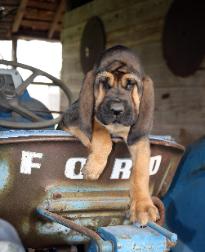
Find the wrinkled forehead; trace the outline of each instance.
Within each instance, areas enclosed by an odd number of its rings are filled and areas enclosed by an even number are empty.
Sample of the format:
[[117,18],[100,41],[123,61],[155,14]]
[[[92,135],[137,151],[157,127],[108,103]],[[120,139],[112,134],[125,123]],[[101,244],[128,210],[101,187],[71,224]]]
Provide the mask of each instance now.
[[98,82],[105,78],[109,81],[110,85],[114,85],[115,80],[116,81],[120,81],[122,85],[126,80],[128,80],[135,81],[139,83],[141,80],[140,76],[138,74],[130,73],[121,73],[116,74],[111,72],[105,71],[99,71],[101,72],[97,72],[96,77],[96,82]]
[[141,63],[139,59],[133,52],[129,50],[125,50],[121,51],[122,50],[114,51],[109,51],[105,52],[96,66],[97,73],[98,72],[106,71],[115,74],[120,73],[124,74],[131,73],[136,74],[141,79],[144,75],[144,71],[142,67]]

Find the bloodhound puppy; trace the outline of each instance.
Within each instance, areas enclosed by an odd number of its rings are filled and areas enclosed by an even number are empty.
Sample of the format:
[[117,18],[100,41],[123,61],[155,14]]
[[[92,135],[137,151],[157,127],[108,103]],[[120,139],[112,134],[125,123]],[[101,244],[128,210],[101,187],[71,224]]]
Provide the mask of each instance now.
[[153,83],[151,79],[145,75],[141,64],[138,57],[129,49],[123,46],[115,46],[105,51],[101,58],[91,71],[87,73],[84,79],[79,98],[65,114],[62,123],[63,129],[70,132],[80,139],[84,145],[88,147],[90,151],[87,161],[83,169],[84,178],[90,180],[97,180],[103,171],[106,165],[108,157],[112,149],[112,141],[111,136],[117,136],[123,138],[127,144],[132,158],[133,163],[130,193],[131,199],[130,212],[132,221],[138,221],[144,226],[149,220],[156,221],[158,217],[158,210],[154,205],[150,196],[149,189],[149,172],[148,170],[150,158],[150,145],[148,135],[152,127],[154,104],[154,98]]

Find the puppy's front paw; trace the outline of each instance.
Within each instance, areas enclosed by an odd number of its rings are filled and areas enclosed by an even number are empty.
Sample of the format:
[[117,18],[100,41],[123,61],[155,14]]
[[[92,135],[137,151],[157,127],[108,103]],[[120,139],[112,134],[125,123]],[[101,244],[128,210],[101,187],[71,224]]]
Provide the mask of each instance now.
[[104,169],[104,164],[103,164],[92,159],[88,159],[86,163],[82,169],[83,178],[87,180],[97,180],[100,176],[102,172]]
[[83,168],[82,170],[83,178],[87,180],[97,180],[99,177],[100,175],[101,174],[92,169],[90,169],[90,167],[86,164]]
[[141,226],[144,226],[150,221],[156,222],[159,218],[159,214],[158,210],[153,203],[151,199],[147,198],[149,199],[138,200],[132,199],[131,203],[130,212],[130,218],[132,222],[139,222]]

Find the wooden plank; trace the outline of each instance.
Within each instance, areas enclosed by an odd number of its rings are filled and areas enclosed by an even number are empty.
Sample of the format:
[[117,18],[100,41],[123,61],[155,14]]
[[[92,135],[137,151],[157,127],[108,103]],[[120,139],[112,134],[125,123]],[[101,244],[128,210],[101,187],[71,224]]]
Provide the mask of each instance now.
[[103,13],[107,12],[112,10],[118,6],[118,9],[123,6],[128,5],[134,2],[134,0],[126,0],[128,1],[120,0],[105,1],[103,0],[94,0],[96,1],[92,1],[84,5],[77,8],[66,13],[64,17],[64,21],[65,27],[71,27],[77,24],[77,19],[79,23],[85,22],[89,17],[96,15],[103,15]]
[[176,140],[185,145],[189,144],[200,137],[204,135],[205,113],[205,99],[204,101],[205,86],[203,85],[200,87],[186,87],[188,86],[170,87],[156,88],[155,91],[156,101],[156,105],[154,117],[154,124],[153,133],[158,134],[168,134],[174,136]]
[[28,5],[28,7],[36,8],[37,9],[44,10],[55,11],[57,7],[57,1],[50,2],[46,2],[40,1],[40,4],[39,1],[33,0],[29,0]]
[[[147,1],[142,2],[138,1],[134,1],[132,5],[128,5],[123,9],[114,8],[114,9],[104,13],[103,15],[99,15],[103,21],[106,31],[107,38],[108,44],[112,44],[120,40],[121,43],[125,41],[130,41],[130,38],[127,39],[127,31],[131,31],[130,32],[131,41],[136,40],[137,42],[139,37],[141,38],[137,32],[140,33],[149,29],[150,29],[150,26],[155,27],[161,32],[163,25],[163,19],[167,9],[167,4],[168,5],[166,1],[159,1],[157,6],[154,1]],[[64,27],[62,35],[62,40],[69,40],[68,44],[72,41],[73,43],[80,39],[83,30],[86,22],[79,22],[78,14],[76,17],[76,21],[72,26],[68,25],[64,21]],[[145,43],[144,38],[140,43]],[[91,18],[92,14],[93,13],[89,12]],[[66,15],[70,13],[68,12]],[[149,13],[149,15],[146,14]]]
[[13,17],[11,15],[8,15],[4,16],[0,19],[0,23],[8,24],[8,23],[12,24],[13,22]]
[[[170,0],[165,0],[167,1],[161,0],[154,0],[156,1],[150,0],[126,0],[128,1],[120,0],[114,0],[110,1],[106,0],[96,0],[91,2],[90,2],[78,8],[73,10],[66,13],[64,19],[64,23],[66,27],[70,27],[75,26],[77,22],[79,23],[84,22],[89,18],[94,15],[103,16],[107,13],[117,10],[115,9],[120,10],[125,9],[125,10],[131,6],[137,4],[137,5],[142,7],[147,4],[147,3],[153,5],[158,6],[162,3],[166,1],[167,5],[172,1]],[[131,15],[130,18],[132,18]]]
[[17,39],[13,38],[12,41],[12,61],[17,62]]
[[[165,13],[166,13],[168,7],[167,6],[167,1],[162,1],[157,5],[156,6],[154,1],[145,1],[145,4],[144,2],[140,4],[136,3],[130,6],[127,6],[126,9],[114,9],[112,12],[106,13],[102,16],[102,19],[106,28],[106,32],[108,33],[112,33],[113,31],[117,32],[121,30],[124,30],[128,28],[136,28],[137,30],[141,30],[146,29],[146,26],[149,26],[150,23],[155,22],[155,26],[158,27],[160,24],[160,28],[162,25],[161,20],[163,21]],[[160,21],[160,23],[156,23],[159,21]]]
[[62,18],[63,13],[65,10],[65,0],[61,0],[60,4],[59,5],[53,20],[50,28],[48,34],[48,38],[51,39],[58,25],[58,23]]
[[[121,29],[116,29],[116,31],[113,27],[113,31],[109,31],[109,26],[105,26],[106,28],[107,46],[111,46],[112,44],[116,44],[116,40],[118,44],[125,44],[128,42],[132,43],[132,45],[137,44],[143,44],[152,37],[153,37],[153,41],[159,41],[161,37],[162,21],[163,20],[154,19],[153,20],[144,24],[143,28],[142,25],[128,26]],[[70,28],[64,28],[61,35],[62,42],[66,44],[74,44],[80,41],[85,24],[83,23]],[[137,23],[137,19],[135,22]]]
[[[46,21],[32,20],[28,20],[24,19],[23,21],[22,19],[21,25],[22,27],[26,27],[30,28],[34,30],[48,30],[50,26],[50,22]],[[60,25],[57,25],[56,27],[56,31],[60,31]]]
[[11,26],[11,24],[9,23],[0,22],[0,30],[10,30]]
[[70,43],[70,41],[65,42],[67,43],[62,43],[63,47],[62,46],[63,52],[65,55],[66,53],[65,57],[67,54],[70,55],[70,53],[74,53],[77,54],[78,50],[80,47],[80,40],[77,41],[77,42],[73,44],[74,43]]
[[17,8],[18,2],[15,0],[3,0],[5,1],[1,1],[1,6],[5,6],[5,7],[9,6],[12,7],[16,6]]
[[12,32],[15,33],[19,30],[20,25],[23,18],[24,14],[28,1],[29,0],[21,0],[19,7],[16,14],[12,29]]
[[155,115],[159,118],[161,123],[167,123],[165,124],[174,123],[179,123],[183,125],[195,123],[196,124],[205,124],[205,101],[204,97],[205,91],[205,85],[195,87],[191,86],[187,87],[188,86],[176,87],[168,87],[156,88],[155,90],[156,104]]
[[53,18],[54,14],[54,12],[49,10],[34,9],[34,8],[27,7],[26,11],[24,15],[25,20],[26,19],[33,20],[48,21],[51,22]]
[[72,63],[76,61],[79,62],[80,62],[79,59],[79,55],[80,47],[77,47],[71,46],[69,50],[67,49],[68,50],[63,50],[63,58],[64,60],[68,60]]
[[85,23],[81,23],[76,25],[72,27],[70,27],[68,28],[63,25],[63,28],[61,36],[62,40],[62,42],[66,41],[64,42],[71,44],[69,43],[74,43],[80,40],[83,30],[85,26]]
[[180,77],[176,76],[170,71],[166,65],[165,61],[164,64],[153,66],[155,65],[153,65],[149,67],[147,65],[146,69],[146,73],[151,76],[151,77],[154,81],[156,87],[178,87],[182,86],[186,87],[190,86],[194,87],[195,86],[199,86],[204,85],[205,74],[205,70],[203,71],[196,71],[195,74],[185,78]]
[[154,23],[152,22],[148,24],[150,25],[145,26],[145,29],[139,29],[139,27],[127,27],[127,30],[123,29],[120,31],[113,32],[108,34],[107,36],[107,40],[108,46],[110,46],[116,44],[116,40],[118,44],[124,44],[128,46],[127,42],[128,44],[129,42],[129,46],[133,48],[148,42],[153,43],[151,42],[159,41],[161,37],[161,27],[154,25]]
[[194,124],[190,125],[185,125],[173,123],[174,124],[160,124],[159,122],[159,125],[155,125],[153,129],[152,134],[161,135],[167,135],[171,136],[179,143],[185,146],[186,146],[192,143],[201,137],[204,136],[204,126],[202,125],[198,125]]
[[8,32],[9,31],[1,31],[0,30],[1,34],[0,40],[11,40],[10,35]]
[[59,35],[59,33],[55,33],[55,36],[51,39],[53,40],[49,40],[47,36],[47,31],[43,30],[41,31],[39,30],[35,31],[37,30],[32,31],[32,37],[31,35],[31,31],[29,30],[22,30],[22,28],[19,32],[12,36],[13,37],[15,37],[19,39],[29,39],[29,40],[34,38],[34,36],[36,40],[37,39],[46,41],[50,41],[55,42],[53,41],[59,42],[60,33]]
[[77,24],[84,23],[91,17],[95,15],[100,16],[103,20],[108,19],[108,28],[111,27],[113,23],[115,27],[119,25],[122,26],[128,24],[136,24],[136,20],[140,19],[141,17],[146,18],[152,17],[157,11],[160,16],[165,15],[169,7],[169,5],[172,0],[155,0],[157,1],[149,0],[131,0],[125,1],[121,0],[113,1],[95,0],[72,11],[66,12],[64,18],[64,26],[67,28],[75,26]]

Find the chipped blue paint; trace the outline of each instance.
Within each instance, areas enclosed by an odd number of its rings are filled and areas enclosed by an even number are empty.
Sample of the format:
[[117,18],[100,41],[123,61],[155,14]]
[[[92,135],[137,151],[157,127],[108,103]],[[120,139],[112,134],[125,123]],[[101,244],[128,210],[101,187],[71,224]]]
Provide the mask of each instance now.
[[[0,139],[13,138],[23,137],[42,136],[66,136],[64,137],[72,136],[72,134],[71,133],[60,130],[55,130],[49,129],[51,130],[11,130],[1,131],[0,134]],[[156,135],[151,135],[148,137],[152,140],[155,140],[164,141],[172,143],[176,143],[174,139],[170,136],[164,135],[166,136]]]
[[[124,185],[123,187],[120,187],[116,185],[116,187],[112,184],[113,185],[100,186],[99,183],[95,183],[93,180],[90,184],[83,185],[81,184],[82,185],[75,184],[77,185],[64,186],[63,185],[50,187],[48,190],[48,195],[51,196],[52,196],[53,193],[68,193],[87,192],[110,192],[123,191],[123,193],[126,189],[129,190],[129,185]],[[125,187],[127,186],[127,188]]]
[[58,130],[7,130],[5,131],[1,131],[0,134],[0,139],[14,138],[23,137],[41,136],[73,136],[69,133],[64,131]]
[[85,211],[89,209],[92,209],[92,211],[97,210],[104,208],[111,208],[112,205],[112,210],[116,210],[124,208],[124,206],[128,206],[129,202],[129,198],[115,199],[113,204],[113,198],[104,197],[106,198],[104,199],[94,198],[92,199],[91,197],[87,199],[79,199],[75,200],[69,199],[61,200],[53,200],[47,201],[48,207],[50,210],[55,211],[59,211],[59,209],[62,209],[61,212],[74,211]]
[[69,228],[57,223],[53,222],[47,222],[45,223],[37,222],[35,227],[38,233],[40,233],[40,234],[52,237],[52,238],[56,236],[61,236],[62,239],[67,243],[84,243],[89,241],[89,238],[72,230]]
[[167,141],[165,142],[167,142],[175,144],[177,143],[171,136],[167,135],[149,135],[150,140]]
[[0,190],[3,190],[6,186],[8,184],[9,174],[9,166],[7,160],[0,160]]
[[[167,241],[166,237],[158,232],[152,228],[148,227],[142,228],[138,228],[132,225],[121,225],[117,226],[111,226],[98,228],[97,233],[106,241],[111,241],[113,245],[113,252],[160,252],[169,251],[169,248],[167,246]],[[95,242],[91,241],[87,251],[90,252],[97,252],[97,248]]]
[[174,243],[178,242],[177,241],[177,235],[162,227],[153,222],[148,222],[147,226],[148,226],[158,232],[163,235],[169,240]]
[[71,231],[71,229],[60,224],[55,222],[48,222],[44,223],[38,222],[36,223],[36,227],[39,232],[40,233],[46,235],[51,235],[59,233],[62,233],[64,235],[68,235]]
[[[60,209],[65,212],[70,211],[83,211],[89,209],[95,210],[111,208],[116,210],[123,209],[129,204],[129,192],[126,197],[126,195],[121,195],[120,197],[116,197],[113,205],[113,197],[109,196],[111,192],[119,192],[119,196],[121,191],[125,193],[126,189],[128,193],[129,188],[128,184],[123,190],[119,187],[112,187],[112,185],[108,185],[105,187],[97,185],[93,184],[95,185],[89,186],[85,185],[80,187],[76,185],[77,186],[56,186],[49,188],[47,192],[47,196],[44,200],[41,205],[47,208],[51,211],[57,211]],[[73,193],[89,193],[89,195],[83,196],[80,199],[79,197],[73,198]],[[57,199],[53,199],[53,194],[60,194],[61,198]],[[100,195],[104,195],[104,197],[100,197]],[[108,195],[106,194],[108,191]],[[98,204],[95,203],[98,202]],[[70,198],[69,196],[70,193]]]

